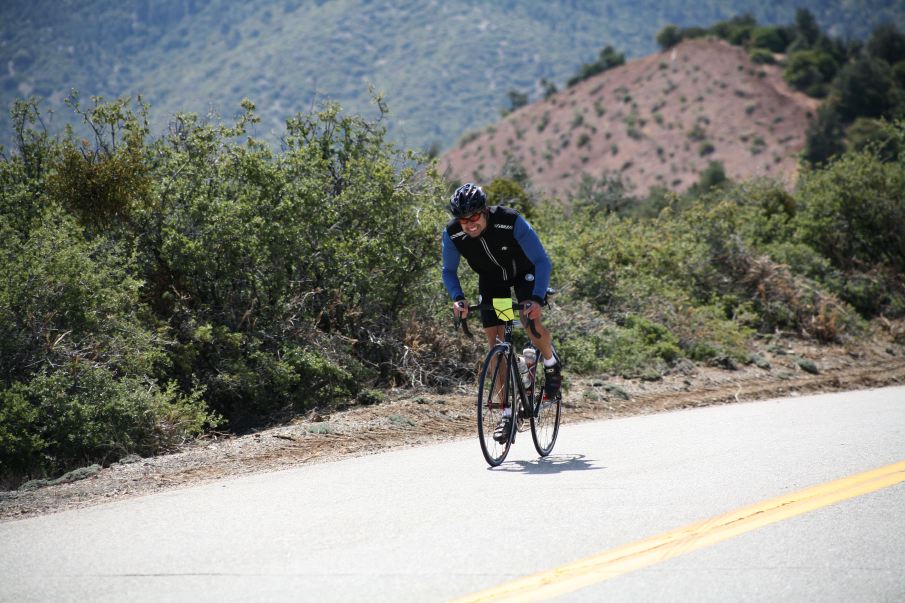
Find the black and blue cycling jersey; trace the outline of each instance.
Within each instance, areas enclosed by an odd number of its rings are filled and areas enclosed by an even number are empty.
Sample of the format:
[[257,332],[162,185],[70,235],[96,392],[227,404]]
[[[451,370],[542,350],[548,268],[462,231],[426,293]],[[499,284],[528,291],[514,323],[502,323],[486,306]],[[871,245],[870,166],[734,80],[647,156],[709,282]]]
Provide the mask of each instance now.
[[502,287],[515,287],[518,298],[526,297],[544,303],[551,274],[552,266],[545,250],[533,228],[516,210],[500,206],[488,207],[487,228],[478,237],[470,238],[456,219],[451,220],[444,231],[442,240],[443,282],[453,300],[465,299],[457,273],[460,258],[464,257],[471,268],[478,274],[482,293],[489,289],[498,290]]

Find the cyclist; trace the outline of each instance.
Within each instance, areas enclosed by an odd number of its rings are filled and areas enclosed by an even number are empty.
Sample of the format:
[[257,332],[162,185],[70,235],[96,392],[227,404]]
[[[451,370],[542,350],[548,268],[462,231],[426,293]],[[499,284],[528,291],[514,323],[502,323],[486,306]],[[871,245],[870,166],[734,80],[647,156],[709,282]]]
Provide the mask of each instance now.
[[[545,393],[550,398],[558,396],[561,385],[561,365],[552,345],[551,335],[541,322],[542,306],[546,304],[546,295],[552,269],[552,265],[535,231],[516,210],[500,206],[487,206],[487,197],[482,188],[473,183],[461,185],[453,194],[448,208],[453,217],[443,232],[442,240],[443,282],[453,301],[454,315],[464,319],[468,314],[468,305],[457,274],[460,258],[464,257],[471,268],[478,274],[480,299],[487,302],[495,298],[511,298],[513,287],[518,301],[528,303],[520,312],[523,324],[528,319],[534,319],[539,338],[528,330],[528,336],[543,356]],[[483,327],[490,347],[503,337],[503,321],[499,320],[493,310],[481,310]],[[502,420],[495,430],[494,439],[503,442],[510,436],[511,409],[506,409]]]

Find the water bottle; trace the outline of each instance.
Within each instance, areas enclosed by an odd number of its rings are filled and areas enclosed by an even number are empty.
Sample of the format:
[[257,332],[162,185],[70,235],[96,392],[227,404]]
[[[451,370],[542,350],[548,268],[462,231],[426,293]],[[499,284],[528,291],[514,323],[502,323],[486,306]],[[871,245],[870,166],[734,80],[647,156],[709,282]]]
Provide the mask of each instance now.
[[530,387],[530,381],[531,379],[526,361],[522,356],[518,356],[517,360],[519,372],[523,383],[526,388]]
[[531,346],[527,346],[523,351],[522,356],[522,361],[525,366],[525,371],[521,374],[526,388],[530,388],[533,384],[533,379],[535,371],[536,355],[536,349]]
[[529,369],[535,364],[537,355],[537,351],[533,346],[528,346],[522,352],[524,360]]

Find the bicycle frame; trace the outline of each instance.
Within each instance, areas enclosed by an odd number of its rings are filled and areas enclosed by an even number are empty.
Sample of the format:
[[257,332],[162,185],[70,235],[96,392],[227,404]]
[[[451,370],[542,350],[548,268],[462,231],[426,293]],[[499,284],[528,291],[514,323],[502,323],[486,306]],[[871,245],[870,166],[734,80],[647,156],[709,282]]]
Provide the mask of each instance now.
[[[506,355],[511,381],[516,384],[517,393],[521,407],[527,412],[534,413],[534,401],[526,389],[519,369],[516,352],[511,341],[511,334],[513,327],[513,322],[505,325],[503,341],[498,341],[495,347],[501,345],[506,347]],[[534,367],[536,371],[536,361]],[[530,399],[531,403],[527,403]]]
[[[519,368],[518,355],[512,344],[512,333],[518,320],[500,300],[494,300],[493,306],[486,304],[467,307],[470,312],[486,309],[495,309],[503,327],[502,334],[498,333],[485,359],[479,378],[477,416],[479,442],[486,461],[494,468],[503,462],[516,438],[516,434],[527,429],[524,422],[529,421],[536,451],[543,457],[549,455],[555,443],[560,421],[561,397],[557,395],[549,401],[543,390],[538,394],[537,369],[540,357],[539,352],[535,356],[536,360],[528,369],[531,382],[526,386]],[[500,425],[504,425],[506,416],[510,416],[508,438],[499,430]],[[465,320],[457,316],[456,324],[471,338]],[[526,325],[539,338],[534,321],[529,319]],[[520,303],[512,303],[512,309],[523,309],[524,305]],[[546,411],[552,404],[555,408],[551,418]],[[537,350],[532,339],[530,346]],[[502,362],[508,363],[506,367],[500,366]]]
[[[494,348],[498,346],[504,346],[510,375],[508,375],[505,394],[508,398],[508,385],[510,378],[516,385],[519,405],[530,415],[537,416],[538,405],[534,399],[534,389],[536,381],[537,360],[529,368],[532,384],[530,392],[526,390],[522,377],[518,369],[517,355],[513,347],[511,339],[517,320],[509,320],[504,325],[504,332],[502,341],[498,336]],[[528,319],[528,326],[536,337],[540,337],[533,320]],[[471,336],[465,320],[459,320],[463,330],[467,335]],[[469,307],[469,311],[478,311],[488,306],[482,304]],[[540,358],[539,351],[534,344],[529,342],[530,346],[537,352],[536,358]],[[518,309],[522,305],[518,303],[513,303],[513,309]],[[518,409],[513,409],[517,416],[518,416]],[[515,428],[513,429],[513,443],[514,439]]]

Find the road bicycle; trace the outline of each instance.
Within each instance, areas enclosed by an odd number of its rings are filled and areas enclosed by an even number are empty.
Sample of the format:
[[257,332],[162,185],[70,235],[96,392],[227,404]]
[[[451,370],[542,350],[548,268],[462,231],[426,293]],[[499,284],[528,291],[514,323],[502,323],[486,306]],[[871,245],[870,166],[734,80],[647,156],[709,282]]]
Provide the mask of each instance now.
[[[559,392],[553,400],[544,393],[543,370],[537,371],[538,362],[542,359],[536,347],[530,341],[526,350],[533,350],[534,362],[525,363],[522,356],[518,355],[511,340],[513,328],[521,324],[515,313],[527,304],[514,302],[510,299],[495,299],[492,304],[484,303],[468,307],[469,313],[489,309],[496,311],[499,318],[504,321],[504,335],[489,351],[483,364],[478,384],[477,415],[478,437],[485,460],[492,467],[500,465],[506,457],[519,432],[524,432],[530,426],[533,441],[538,454],[543,457],[551,453],[557,438],[561,418],[562,398]],[[494,431],[507,411],[516,416],[510,422],[510,433],[503,443],[494,440]],[[457,319],[465,334],[472,338],[465,319]],[[534,335],[539,337],[533,320],[528,320],[528,326]]]

